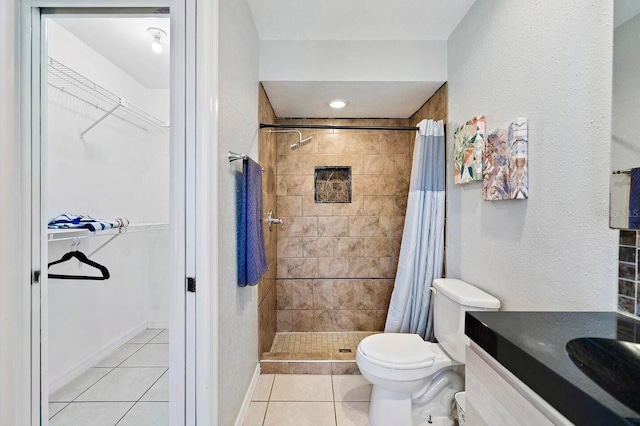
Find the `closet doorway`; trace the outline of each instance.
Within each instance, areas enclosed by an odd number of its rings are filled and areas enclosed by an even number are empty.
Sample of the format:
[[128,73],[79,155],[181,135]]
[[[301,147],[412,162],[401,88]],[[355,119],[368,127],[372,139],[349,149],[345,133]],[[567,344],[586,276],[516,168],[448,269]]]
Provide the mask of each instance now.
[[[186,219],[195,209],[194,195],[187,187],[192,171],[187,161],[184,128],[186,109],[175,108],[173,97],[185,96],[187,76],[169,72],[180,68],[171,57],[172,35],[169,9],[41,9],[37,15],[40,40],[34,40],[33,50],[39,52],[39,67],[33,69],[33,81],[40,84],[38,107],[33,152],[34,187],[38,188],[34,221],[34,267],[40,292],[33,299],[33,322],[41,326],[34,332],[32,351],[34,364],[33,411],[40,419],[36,424],[65,425],[150,425],[191,424],[188,406],[193,405],[195,378],[186,369],[195,355],[195,320],[186,285],[188,254],[194,255]],[[172,130],[170,120],[176,120],[182,129]],[[177,89],[170,86],[181,78],[184,86]],[[184,63],[182,48],[177,57]]]

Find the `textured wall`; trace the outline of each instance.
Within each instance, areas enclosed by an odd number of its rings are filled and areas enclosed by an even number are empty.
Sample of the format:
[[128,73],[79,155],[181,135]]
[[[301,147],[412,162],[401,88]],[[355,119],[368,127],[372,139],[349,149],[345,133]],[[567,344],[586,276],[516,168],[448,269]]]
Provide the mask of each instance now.
[[448,90],[449,102],[448,151],[452,152],[452,129],[475,115],[485,114],[488,132],[516,117],[529,117],[529,161],[530,199],[525,201],[483,202],[480,183],[454,187],[451,163],[447,175],[448,183],[447,274],[470,282],[497,296],[507,310],[614,310],[616,305],[616,233],[608,228],[608,209],[611,96],[612,1],[599,0],[584,8],[581,2],[544,0],[525,2],[478,0],[448,40]]
[[[258,285],[258,311],[259,333],[259,353],[269,351],[275,337],[276,329],[276,288],[275,284],[276,270],[276,240],[277,232],[274,226],[271,231],[265,225],[264,236],[268,269]],[[277,218],[276,199],[276,135],[262,130],[259,137],[259,161],[264,170],[262,184],[263,192],[263,217],[266,218],[270,209]],[[275,123],[276,118],[272,107],[261,84],[259,90],[259,117],[260,123]]]
[[[396,269],[404,222],[411,163],[411,149],[407,132],[380,132],[327,130],[303,132],[303,137],[313,135],[312,142],[297,150],[291,151],[288,146],[298,139],[298,135],[278,134],[277,155],[277,199],[278,213],[285,221],[285,230],[278,230],[277,264],[278,290],[278,331],[326,331],[379,330],[383,328]],[[343,204],[314,202],[314,166],[350,166],[352,173],[352,202]],[[407,120],[306,120],[314,124],[407,125]],[[280,122],[298,123],[303,121],[285,120]]]
[[[410,119],[410,122],[415,124],[424,119],[442,120],[447,124],[447,108],[448,104],[447,95],[447,85],[445,82],[436,92],[419,110],[414,113]],[[413,139],[414,135],[410,133],[410,137]]]
[[227,151],[244,152],[257,159],[258,153],[258,37],[246,0],[221,0],[219,6],[219,142],[217,147],[220,160],[218,190],[218,233],[219,253],[218,288],[219,302],[217,307],[218,323],[218,384],[218,425],[233,425],[258,362],[258,310],[257,306],[258,290],[255,286],[241,288],[237,286],[235,182],[236,167],[240,166],[238,161],[230,165],[226,160]]

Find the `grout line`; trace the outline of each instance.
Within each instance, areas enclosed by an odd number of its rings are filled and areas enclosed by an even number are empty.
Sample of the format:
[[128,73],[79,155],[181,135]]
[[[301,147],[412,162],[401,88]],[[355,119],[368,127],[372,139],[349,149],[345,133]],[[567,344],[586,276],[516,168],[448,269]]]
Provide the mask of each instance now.
[[[55,414],[48,419],[49,420],[53,419],[53,418],[59,414],[71,404],[71,402],[59,402],[57,403],[61,403],[65,404],[65,406]],[[48,402],[49,405],[52,402]]]
[[160,379],[168,370],[168,367],[153,383],[133,404],[121,418],[116,422],[114,426],[117,426],[124,418],[141,400],[144,396]]

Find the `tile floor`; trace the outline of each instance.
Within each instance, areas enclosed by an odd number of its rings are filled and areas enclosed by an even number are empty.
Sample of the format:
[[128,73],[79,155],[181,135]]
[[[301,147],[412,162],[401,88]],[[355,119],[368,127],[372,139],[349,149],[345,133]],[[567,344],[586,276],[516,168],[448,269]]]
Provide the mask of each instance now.
[[378,333],[379,332],[277,332],[270,352],[276,352],[315,353],[319,352],[330,353],[339,353],[339,349],[350,349],[354,355],[358,345],[361,340],[370,335]]
[[169,424],[168,392],[169,338],[168,330],[160,329],[147,329],[135,337],[77,379],[51,395],[49,399],[49,425],[54,426],[132,426],[160,426]]
[[244,424],[246,426],[306,426],[368,426],[368,412],[371,389],[371,384],[360,375],[280,375],[262,374],[260,378],[252,399]]

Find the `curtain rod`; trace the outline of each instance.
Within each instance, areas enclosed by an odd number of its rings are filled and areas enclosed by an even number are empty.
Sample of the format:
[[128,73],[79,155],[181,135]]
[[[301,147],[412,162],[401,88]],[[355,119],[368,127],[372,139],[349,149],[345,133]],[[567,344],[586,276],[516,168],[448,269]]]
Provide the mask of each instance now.
[[301,124],[268,124],[260,123],[260,128],[291,129],[324,129],[331,130],[329,129],[352,130],[373,130],[402,131],[416,131],[420,129],[417,127],[389,126],[361,126],[339,125],[323,125]]

